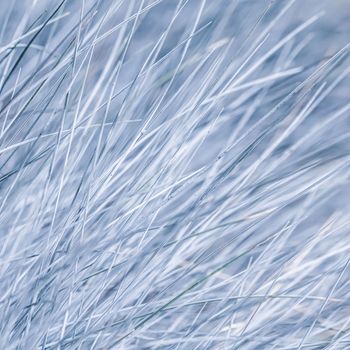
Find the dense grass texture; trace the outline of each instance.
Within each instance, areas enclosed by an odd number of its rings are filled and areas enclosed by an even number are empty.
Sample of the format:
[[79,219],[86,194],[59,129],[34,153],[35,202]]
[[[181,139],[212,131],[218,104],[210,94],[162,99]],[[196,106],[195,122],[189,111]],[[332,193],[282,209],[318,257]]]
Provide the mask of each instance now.
[[0,0],[0,350],[126,349],[214,350],[350,349],[350,0]]

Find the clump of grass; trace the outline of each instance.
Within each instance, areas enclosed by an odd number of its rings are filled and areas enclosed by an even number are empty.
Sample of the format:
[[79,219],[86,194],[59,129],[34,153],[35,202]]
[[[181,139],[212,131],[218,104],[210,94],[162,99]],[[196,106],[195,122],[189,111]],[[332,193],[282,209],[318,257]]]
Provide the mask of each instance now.
[[14,1],[2,2],[0,37],[0,349],[347,349],[349,345],[349,260],[350,256],[349,219],[349,102],[350,80],[348,22],[350,7],[348,1],[311,1],[107,0]]

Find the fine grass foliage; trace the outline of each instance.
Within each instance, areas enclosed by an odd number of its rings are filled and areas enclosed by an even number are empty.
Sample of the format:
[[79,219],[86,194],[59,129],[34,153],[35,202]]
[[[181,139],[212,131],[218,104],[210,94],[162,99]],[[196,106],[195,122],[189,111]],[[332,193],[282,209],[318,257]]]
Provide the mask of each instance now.
[[350,349],[350,235],[349,231],[350,213],[350,1],[344,0],[33,0],[0,0],[0,350],[126,349],[214,350]]

